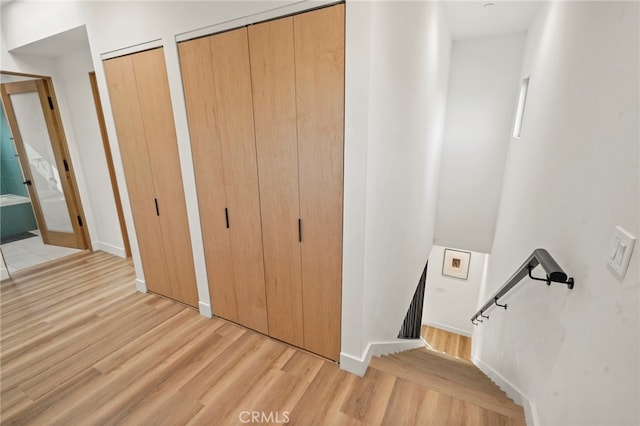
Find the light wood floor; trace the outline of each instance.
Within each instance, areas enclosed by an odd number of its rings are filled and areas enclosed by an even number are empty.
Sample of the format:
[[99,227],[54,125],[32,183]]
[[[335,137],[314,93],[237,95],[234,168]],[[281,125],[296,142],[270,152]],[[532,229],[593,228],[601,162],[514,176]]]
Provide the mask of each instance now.
[[522,408],[514,404],[469,362],[424,350],[417,350],[373,360],[365,378],[360,378],[340,370],[337,365],[222,320],[204,318],[194,310],[154,295],[135,292],[132,263],[100,252],[84,252],[70,258],[23,272],[1,283],[0,368],[1,391],[0,412],[2,424],[54,424],[69,425],[110,424],[241,424],[240,420],[250,419],[251,411],[264,412],[262,420],[302,425],[319,424],[415,424],[524,425]]
[[423,325],[421,331],[421,335],[433,350],[466,360],[470,360],[471,354],[471,338],[426,325]]

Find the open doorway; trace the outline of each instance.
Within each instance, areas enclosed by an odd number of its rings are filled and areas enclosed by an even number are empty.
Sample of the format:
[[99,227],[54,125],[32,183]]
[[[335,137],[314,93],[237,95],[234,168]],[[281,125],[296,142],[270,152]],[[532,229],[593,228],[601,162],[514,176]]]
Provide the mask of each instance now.
[[0,245],[9,273],[72,254],[88,248],[89,240],[71,161],[63,132],[51,79],[45,76],[26,75],[0,72],[0,91],[2,102],[1,124],[2,128],[1,177],[1,220],[2,240]]

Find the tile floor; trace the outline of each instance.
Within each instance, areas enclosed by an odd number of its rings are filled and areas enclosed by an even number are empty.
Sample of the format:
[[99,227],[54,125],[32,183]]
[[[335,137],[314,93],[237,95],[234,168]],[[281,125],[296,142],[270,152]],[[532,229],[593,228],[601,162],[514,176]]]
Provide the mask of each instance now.
[[69,255],[80,252],[80,250],[44,244],[37,230],[35,231],[28,231],[38,235],[35,237],[0,245],[9,273],[14,273],[20,270]]

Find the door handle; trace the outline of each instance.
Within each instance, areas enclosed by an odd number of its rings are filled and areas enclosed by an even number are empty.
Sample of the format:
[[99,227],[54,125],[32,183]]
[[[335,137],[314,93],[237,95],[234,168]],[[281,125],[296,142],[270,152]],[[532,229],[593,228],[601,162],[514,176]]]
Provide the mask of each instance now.
[[31,186],[32,184],[31,180],[27,180],[23,182],[23,184]]
[[225,216],[226,224],[226,228],[229,229],[229,223],[228,208],[225,208]]
[[160,216],[159,212],[159,208],[157,198],[154,198],[156,212],[157,216]]

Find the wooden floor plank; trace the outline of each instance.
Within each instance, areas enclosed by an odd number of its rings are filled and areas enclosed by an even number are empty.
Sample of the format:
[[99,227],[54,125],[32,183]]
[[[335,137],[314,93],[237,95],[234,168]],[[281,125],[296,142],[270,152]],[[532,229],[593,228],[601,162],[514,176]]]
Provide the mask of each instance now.
[[471,338],[426,325],[422,325],[421,334],[431,349],[465,360],[470,360],[471,356]]
[[[78,254],[21,272],[0,284],[0,418],[2,425],[25,424],[116,424],[120,425],[245,424],[248,416],[258,415],[274,424],[288,418],[290,424],[368,425],[377,424],[431,424],[524,425],[523,409],[516,405],[469,361],[426,350],[412,351],[372,360],[371,366],[363,378],[346,373],[335,364],[224,320],[200,316],[197,311],[156,295],[137,293],[132,262],[99,252],[83,252]],[[445,345],[446,350],[468,350],[459,342]]]

